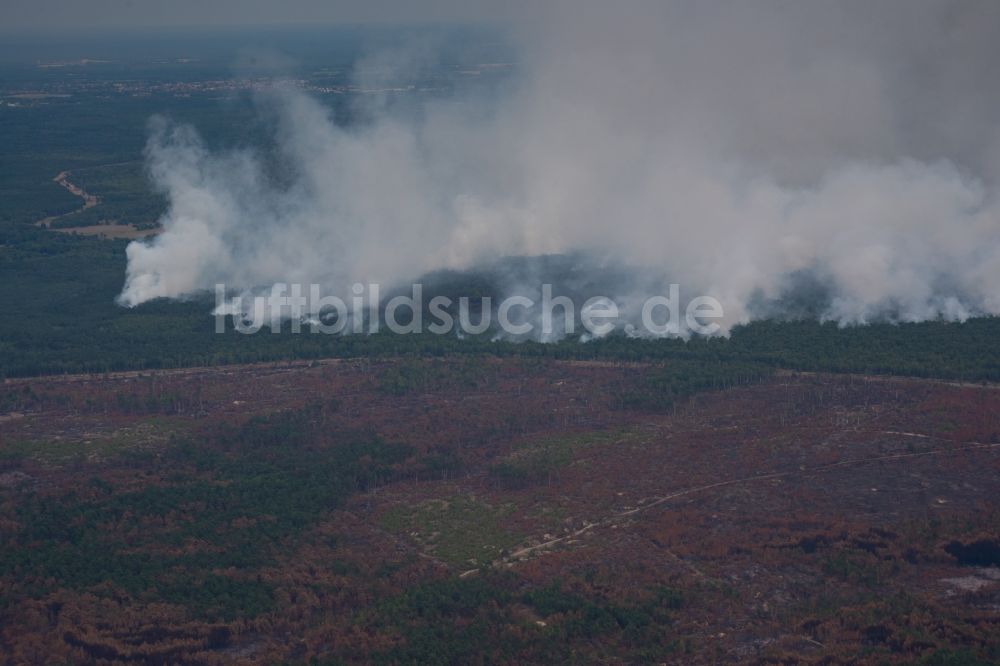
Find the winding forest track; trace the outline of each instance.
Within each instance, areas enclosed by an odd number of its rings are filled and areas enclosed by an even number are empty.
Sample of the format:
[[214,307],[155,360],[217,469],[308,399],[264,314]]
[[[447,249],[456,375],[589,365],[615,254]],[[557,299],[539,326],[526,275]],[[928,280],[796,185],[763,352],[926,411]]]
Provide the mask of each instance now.
[[87,210],[96,206],[100,203],[100,199],[95,195],[90,194],[77,185],[68,180],[72,171],[66,170],[56,175],[52,180],[74,195],[81,198],[84,201],[82,207],[54,216],[50,216],[35,222],[35,226],[46,228],[50,228],[52,222],[65,217]]
[[53,182],[58,184],[74,195],[81,198],[83,202],[82,206],[64,213],[44,218],[35,222],[34,226],[62,233],[71,233],[104,237],[109,239],[116,238],[132,239],[139,238],[158,233],[154,230],[141,230],[130,224],[120,224],[116,222],[98,224],[94,225],[55,228],[51,225],[58,220],[80,213],[95,207],[101,203],[101,198],[88,192],[68,179],[74,172],[139,163],[137,160],[126,161],[97,165],[62,171],[53,178]]

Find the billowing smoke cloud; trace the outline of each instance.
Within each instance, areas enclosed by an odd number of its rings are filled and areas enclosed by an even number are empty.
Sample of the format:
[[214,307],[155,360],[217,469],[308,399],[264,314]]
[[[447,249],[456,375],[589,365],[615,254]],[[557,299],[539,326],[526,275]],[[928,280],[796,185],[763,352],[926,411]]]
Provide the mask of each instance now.
[[[1000,89],[994,73],[1000,54],[1000,3],[901,0],[878,2],[631,3],[624,6],[593,2],[556,3],[535,11],[518,30],[520,69],[499,99],[466,95],[429,102],[415,114],[377,111],[370,122],[340,128],[323,105],[292,88],[277,88],[261,102],[277,118],[280,176],[253,152],[210,153],[190,128],[155,123],[147,154],[152,177],[171,202],[159,237],[129,245],[127,281],[119,301],[128,305],[210,289],[217,282],[245,289],[281,281],[325,284],[341,291],[357,280],[397,284],[434,269],[474,267],[502,256],[582,252],[604,265],[635,268],[645,291],[670,281],[721,300],[730,327],[781,301],[805,275],[826,295],[818,315],[849,324],[886,318],[906,321],[1000,313]],[[637,294],[617,285],[609,296],[635,303]]]

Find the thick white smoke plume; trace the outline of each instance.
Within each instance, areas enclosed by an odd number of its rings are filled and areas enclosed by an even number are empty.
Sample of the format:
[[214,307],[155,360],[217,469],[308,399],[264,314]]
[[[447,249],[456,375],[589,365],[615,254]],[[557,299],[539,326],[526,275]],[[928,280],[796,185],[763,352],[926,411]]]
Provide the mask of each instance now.
[[239,289],[282,282],[322,283],[340,291],[357,281],[397,284],[439,267],[466,268],[507,255],[587,252],[609,265],[630,266],[722,301],[727,327],[753,317],[753,303],[781,299],[797,276],[810,275],[829,294],[822,316],[851,324],[879,319],[920,320],[1000,313],[1000,91],[995,68],[1000,59],[1000,2],[885,1],[872,2],[606,3],[576,1],[533,10],[519,29],[519,64],[510,89],[493,102],[466,96],[430,102],[418,114],[383,114],[356,127],[338,127],[322,104],[293,89],[277,89],[262,102],[276,113],[282,178],[274,181],[254,153],[209,153],[191,129],[158,123],[148,146],[152,179],[170,198],[162,235],[129,245],[127,279],[120,301],[129,305],[211,289],[218,281]]

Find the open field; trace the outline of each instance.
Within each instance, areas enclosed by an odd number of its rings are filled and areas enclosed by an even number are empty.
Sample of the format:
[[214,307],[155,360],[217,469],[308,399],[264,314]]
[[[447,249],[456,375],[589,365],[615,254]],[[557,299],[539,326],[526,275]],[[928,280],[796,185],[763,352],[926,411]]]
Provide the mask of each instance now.
[[58,228],[53,230],[61,233],[74,234],[85,236],[93,236],[98,238],[110,240],[115,239],[125,239],[130,240],[144,238],[158,233],[159,229],[139,229],[127,224],[107,223],[89,226]]
[[15,661],[48,660],[164,663],[429,661],[462,663],[589,660],[684,663],[977,663],[1000,658],[1000,510],[1000,393],[993,386],[820,374],[733,375],[721,385],[667,402],[629,398],[662,390],[664,369],[653,364],[482,358],[351,360],[18,380],[0,385],[1,652]]

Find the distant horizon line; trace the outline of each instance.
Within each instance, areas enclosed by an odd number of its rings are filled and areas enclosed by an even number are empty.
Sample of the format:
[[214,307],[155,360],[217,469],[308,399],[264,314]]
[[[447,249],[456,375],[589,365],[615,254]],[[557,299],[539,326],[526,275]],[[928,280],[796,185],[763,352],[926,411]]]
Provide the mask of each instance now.
[[324,20],[294,20],[264,23],[222,23],[109,25],[96,24],[67,26],[12,26],[6,23],[0,29],[0,37],[11,38],[59,37],[64,38],[68,35],[76,35],[81,37],[140,32],[146,33],[203,32],[277,31],[291,29],[314,29],[318,30],[337,29],[373,28],[396,29],[433,28],[502,28],[509,26],[511,22],[474,20],[389,20],[372,19],[346,21]]

